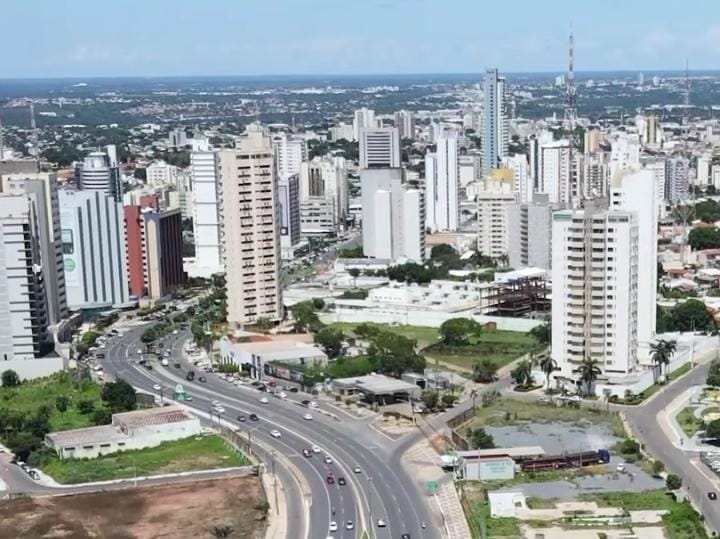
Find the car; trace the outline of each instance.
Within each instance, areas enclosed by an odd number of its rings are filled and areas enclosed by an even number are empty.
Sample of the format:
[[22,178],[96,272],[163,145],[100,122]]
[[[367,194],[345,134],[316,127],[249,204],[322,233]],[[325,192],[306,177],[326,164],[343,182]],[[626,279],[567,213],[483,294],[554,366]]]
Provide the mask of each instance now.
[[241,422],[245,422],[246,421],[246,417],[243,415],[238,415],[237,417],[237,421]]
[[346,479],[342,476],[338,478],[338,484],[343,486],[346,485]]
[[40,478],[40,477],[38,472],[34,470],[30,470],[29,472],[28,470],[28,475],[34,480],[39,480]]
[[174,335],[178,335],[179,331],[176,329],[174,330],[173,330],[172,334]]
[[202,383],[205,383],[206,382],[206,378],[201,376],[201,377],[198,378],[198,381]]
[[280,438],[282,434],[281,433],[279,430],[273,429],[274,430],[270,431],[270,435],[274,438]]
[[270,381],[269,383],[268,381],[268,385],[272,387],[276,387],[277,385],[278,384],[274,381]]
[[287,398],[287,393],[283,391],[282,391],[280,392],[279,392],[278,396],[283,399]]
[[154,391],[159,391],[163,388],[158,384],[157,383],[152,386]]
[[324,462],[327,464],[331,464],[333,463],[333,459],[329,456],[327,454],[324,458]]
[[377,526],[382,528],[386,527],[386,522],[382,519],[378,519],[377,522]]
[[139,349],[136,350],[136,351],[138,355],[142,355],[143,351],[143,350],[139,348]]
[[258,421],[259,419],[259,418],[256,414],[252,413],[249,415],[249,419],[252,421]]
[[221,406],[222,403],[218,400],[213,400],[211,403],[212,406],[214,407]]
[[186,394],[185,397],[185,401],[190,402],[193,400],[192,396],[188,394]]
[[162,359],[161,361],[161,365],[166,367],[169,366],[169,361],[166,359]]
[[165,358],[166,357],[170,357],[171,356],[171,352],[168,350],[167,349],[164,353]]
[[179,362],[175,362],[174,364],[174,368],[178,369],[181,368],[181,364]]
[[302,400],[301,403],[302,404],[306,406],[309,406],[310,402],[309,400]]
[[708,498],[711,500],[717,500],[717,495],[715,492],[711,491],[712,492],[708,492]]
[[361,471],[360,466],[356,466],[353,468],[353,472],[356,473],[362,473],[362,469]]
[[303,416],[304,421],[305,420],[309,420],[308,421],[313,419],[313,416],[310,414],[308,413]]
[[299,392],[298,388],[294,387],[292,387],[288,390],[293,393],[297,393]]
[[401,534],[401,539],[411,539],[411,538],[410,534],[406,533],[402,533],[404,534]]
[[310,449],[304,448],[302,451],[303,456],[308,457],[306,458],[312,457],[312,452]]
[[193,381],[195,378],[195,372],[193,371],[189,371],[186,376],[186,380],[191,381]]
[[335,521],[331,521],[329,526],[329,530],[330,532],[334,532],[338,531],[338,525]]
[[621,462],[616,465],[616,471],[619,472],[625,472],[625,464]]
[[352,520],[348,520],[345,524],[345,529],[348,530],[353,530],[354,528],[354,523]]
[[314,453],[316,454],[321,452],[321,448],[319,446],[315,445],[313,445],[311,449],[313,452]]
[[309,403],[309,407],[314,408],[318,408],[318,406],[317,402],[313,401],[310,401]]
[[151,364],[147,363],[143,365],[146,369],[150,371],[153,370],[153,366]]
[[269,402],[268,398],[267,397],[263,397],[259,399],[259,402],[263,404],[268,404]]
[[326,477],[326,480],[327,484],[334,484],[335,482],[335,478],[332,472],[329,472]]
[[213,408],[216,414],[224,414],[226,410],[225,409],[223,406],[218,406]]

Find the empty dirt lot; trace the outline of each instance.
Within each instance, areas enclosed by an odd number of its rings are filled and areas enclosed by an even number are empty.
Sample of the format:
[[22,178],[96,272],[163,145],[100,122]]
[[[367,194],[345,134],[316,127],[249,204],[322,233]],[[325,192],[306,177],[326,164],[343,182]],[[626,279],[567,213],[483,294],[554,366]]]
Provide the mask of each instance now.
[[225,479],[191,482],[87,494],[17,499],[0,501],[0,538],[131,539],[191,537],[195,539],[210,538],[214,526],[230,526],[233,530],[230,539],[257,539],[264,535],[264,498],[258,477],[231,477]]

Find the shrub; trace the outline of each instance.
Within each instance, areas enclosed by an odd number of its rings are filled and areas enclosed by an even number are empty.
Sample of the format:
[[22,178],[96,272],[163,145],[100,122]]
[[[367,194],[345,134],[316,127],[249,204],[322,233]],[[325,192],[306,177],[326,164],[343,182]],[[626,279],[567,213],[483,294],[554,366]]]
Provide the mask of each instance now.
[[666,479],[666,486],[668,490],[677,490],[681,488],[682,484],[682,480],[678,475],[674,474],[669,474]]

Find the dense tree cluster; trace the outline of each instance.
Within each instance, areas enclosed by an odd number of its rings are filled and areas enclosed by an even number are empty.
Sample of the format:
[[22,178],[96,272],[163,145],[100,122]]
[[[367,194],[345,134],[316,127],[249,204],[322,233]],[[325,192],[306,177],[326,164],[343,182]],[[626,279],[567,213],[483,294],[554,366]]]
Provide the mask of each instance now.
[[692,228],[688,236],[688,243],[692,249],[697,250],[720,248],[720,230],[719,228],[708,226]]
[[689,299],[668,310],[658,308],[657,313],[657,332],[662,333],[678,331],[682,332],[691,331],[708,331],[714,329],[714,321],[703,302],[695,299]]

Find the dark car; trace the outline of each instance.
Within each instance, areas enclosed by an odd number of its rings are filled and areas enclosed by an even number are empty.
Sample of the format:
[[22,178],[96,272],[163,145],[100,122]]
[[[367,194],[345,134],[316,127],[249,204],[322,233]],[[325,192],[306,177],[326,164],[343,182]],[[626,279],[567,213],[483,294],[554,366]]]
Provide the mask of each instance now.
[[306,406],[308,406],[310,404],[310,400],[304,400],[300,402],[302,403],[302,404]]
[[249,415],[249,419],[252,421],[258,421],[259,419],[259,418],[256,414],[252,413]]
[[410,534],[406,533],[405,533],[401,535],[401,539],[411,539],[411,538]]
[[295,387],[291,387],[289,391],[293,393],[298,393],[299,389]]
[[175,362],[174,364],[174,368],[178,369],[181,368],[181,364],[179,362]]
[[186,376],[186,380],[191,381],[193,381],[195,378],[195,372],[193,371],[189,371]]
[[717,500],[717,495],[716,493],[711,491],[712,492],[708,492],[708,498],[711,500]]
[[334,484],[335,482],[335,478],[331,471],[329,472],[326,477],[326,480],[327,484]]
[[153,370],[153,368],[151,364],[148,363],[143,366],[148,370]]
[[338,484],[341,485],[346,485],[346,481],[344,477],[343,478],[342,476],[338,478]]
[[206,378],[201,376],[202,377],[199,377],[198,381],[202,383],[205,383],[207,381]]
[[245,416],[243,415],[238,415],[237,417],[237,421],[241,422],[245,422],[246,420]]

